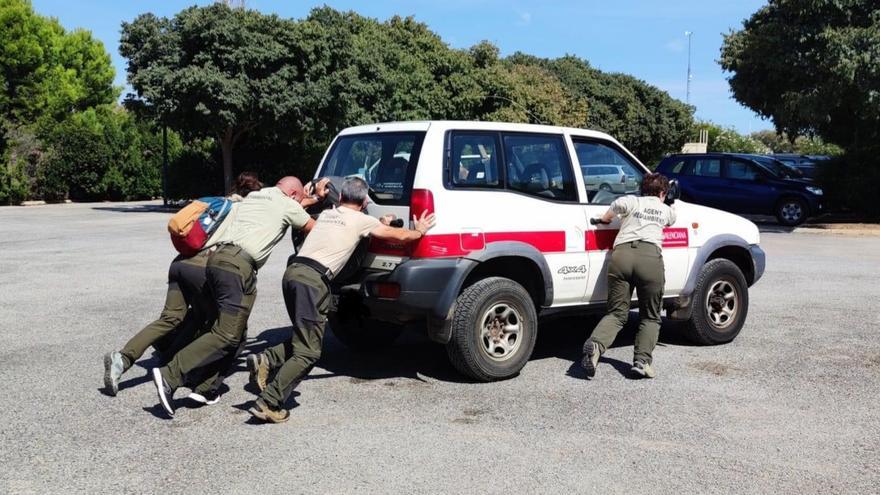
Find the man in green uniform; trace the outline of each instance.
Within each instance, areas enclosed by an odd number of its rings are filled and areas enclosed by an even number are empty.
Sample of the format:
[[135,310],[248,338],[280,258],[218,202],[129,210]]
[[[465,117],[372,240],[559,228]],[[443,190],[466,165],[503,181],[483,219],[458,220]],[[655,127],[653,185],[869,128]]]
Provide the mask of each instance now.
[[202,289],[205,282],[205,270],[208,259],[208,252],[204,251],[190,257],[179,255],[171,263],[168,274],[168,285],[164,307],[159,318],[146,326],[126,343],[120,351],[107,353],[104,357],[105,372],[104,377],[105,389],[109,394],[114,396],[118,393],[119,379],[144,353],[148,347],[152,346],[160,353],[163,360],[167,360],[192,339],[194,335],[210,317],[211,303],[204,297]]
[[[210,247],[216,246],[216,250],[209,257],[206,269],[206,282],[212,296],[217,318],[210,332],[204,333],[178,352],[166,366],[151,370],[161,405],[171,417],[175,413],[172,404],[174,391],[189,381],[199,381],[216,374],[229,366],[244,335],[248,318],[256,297],[257,270],[265,263],[274,247],[290,227],[310,231],[315,222],[295,199],[295,191],[303,189],[300,181],[294,177],[284,177],[273,187],[268,187],[249,194],[220,226],[224,229],[209,240]],[[318,194],[326,194],[326,189],[320,188]]]
[[621,226],[615,241],[607,276],[608,293],[607,314],[598,324],[585,344],[582,365],[588,377],[594,377],[600,357],[613,342],[616,336],[627,322],[633,290],[637,293],[640,322],[635,339],[632,372],[639,376],[651,378],[655,376],[652,353],[658,339],[661,322],[660,314],[665,283],[665,270],[662,255],[663,228],[676,222],[675,210],[664,203],[669,187],[669,179],[659,174],[648,174],[643,180],[641,187],[642,196],[624,196],[615,200],[601,219],[600,223],[608,223],[616,216],[621,216]]
[[[248,356],[248,366],[251,373],[251,380],[262,393],[248,412],[260,420],[276,423],[287,421],[289,413],[283,406],[296,385],[308,374],[321,355],[322,344],[330,301],[330,281],[344,266],[361,240],[369,236],[402,242],[418,241],[434,224],[434,215],[424,211],[419,219],[414,218],[415,230],[387,226],[391,218],[383,218],[383,222],[362,212],[368,202],[368,185],[363,179],[352,177],[345,180],[340,193],[340,206],[321,213],[298,254],[287,268],[283,280],[283,292],[287,310],[293,324],[293,331],[290,341],[277,345],[263,353]],[[273,370],[278,370],[273,380],[268,383],[268,375]]]

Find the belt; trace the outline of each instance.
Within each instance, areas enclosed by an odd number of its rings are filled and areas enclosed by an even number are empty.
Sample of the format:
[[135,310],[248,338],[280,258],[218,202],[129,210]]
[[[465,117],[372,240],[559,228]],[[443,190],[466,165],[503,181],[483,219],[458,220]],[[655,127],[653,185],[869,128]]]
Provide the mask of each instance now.
[[332,271],[319,262],[307,257],[295,256],[289,260],[291,264],[294,263],[303,265],[313,269],[320,274],[322,279],[329,287],[333,276]]
[[239,246],[229,243],[224,244],[220,244],[217,248],[217,252],[223,251],[230,255],[240,257],[249,263],[256,273],[258,266],[256,262],[244,249]]

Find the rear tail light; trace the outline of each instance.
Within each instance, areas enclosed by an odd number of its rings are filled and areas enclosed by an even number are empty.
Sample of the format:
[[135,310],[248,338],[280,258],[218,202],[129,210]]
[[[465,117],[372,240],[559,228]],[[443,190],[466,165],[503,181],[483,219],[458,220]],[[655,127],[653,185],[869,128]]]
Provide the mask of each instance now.
[[626,175],[622,175],[620,180],[621,184],[624,184],[626,181]]
[[401,290],[399,284],[396,283],[380,282],[373,283],[370,291],[373,296],[382,299],[395,299],[399,298]]
[[411,195],[411,215],[413,215],[417,218],[421,217],[422,213],[425,212],[431,214],[435,212],[433,195],[431,191],[427,189],[413,189]]

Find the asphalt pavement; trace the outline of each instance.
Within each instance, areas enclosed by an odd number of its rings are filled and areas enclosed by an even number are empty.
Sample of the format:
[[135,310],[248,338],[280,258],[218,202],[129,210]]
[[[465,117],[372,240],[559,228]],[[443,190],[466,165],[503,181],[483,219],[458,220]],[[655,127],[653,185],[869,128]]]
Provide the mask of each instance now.
[[[282,425],[252,425],[245,410],[252,398],[244,368],[227,380],[229,389],[218,405],[196,408],[181,400],[174,420],[163,419],[147,369],[156,362],[148,355],[124,376],[118,397],[102,395],[102,354],[118,347],[162,310],[167,266],[175,254],[164,229],[169,215],[153,202],[0,207],[0,493],[591,493],[877,493],[880,489],[880,238],[765,232],[761,237],[769,261],[765,277],[753,288],[746,327],[732,344],[714,347],[692,346],[666,325],[654,357],[659,376],[653,380],[630,380],[626,375],[632,352],[632,328],[605,355],[594,380],[583,380],[576,364],[580,347],[595,321],[584,317],[543,321],[534,357],[516,379],[480,385],[463,380],[449,365],[443,348],[411,334],[386,351],[363,355],[348,350],[328,334],[321,363],[298,389],[290,422]],[[248,353],[285,338],[289,328],[279,282],[291,246],[284,240],[259,274],[258,298],[249,323]]]

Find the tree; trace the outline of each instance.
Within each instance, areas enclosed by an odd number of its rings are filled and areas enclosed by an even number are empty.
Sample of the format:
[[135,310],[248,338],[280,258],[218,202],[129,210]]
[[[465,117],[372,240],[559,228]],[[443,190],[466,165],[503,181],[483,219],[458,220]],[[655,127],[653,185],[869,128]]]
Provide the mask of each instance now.
[[305,90],[299,82],[295,61],[298,51],[294,22],[254,11],[214,4],[207,7],[191,7],[180,12],[171,19],[143,14],[130,23],[123,23],[119,52],[128,59],[128,81],[145,104],[152,107],[162,121],[184,135],[193,138],[214,137],[221,144],[225,190],[230,191],[233,172],[233,150],[249,132],[275,137],[291,127]]
[[766,146],[774,153],[795,153],[807,155],[814,155],[837,156],[844,152],[841,148],[833,144],[824,142],[822,139],[816,136],[797,136],[793,139],[784,133],[780,133],[770,130],[763,130],[752,133],[750,137],[761,142]]
[[755,154],[766,154],[773,151],[768,146],[761,141],[752,137],[740,134],[734,129],[730,127],[723,127],[711,122],[699,122],[695,124],[693,133],[695,134],[702,130],[706,130],[708,135],[707,151],[712,152],[742,153]]
[[94,39],[88,31],[78,30],[67,33],[56,20],[40,16],[33,11],[30,2],[23,0],[0,0],[0,113],[7,122],[20,123],[44,122],[47,126],[62,120],[71,113],[97,105],[114,102],[119,90],[113,87],[114,70],[109,56],[101,42]]
[[558,78],[571,97],[584,99],[589,108],[586,119],[573,125],[607,132],[627,146],[630,150],[647,163],[654,163],[667,153],[679,150],[686,139],[693,124],[693,108],[671,97],[667,93],[636,78],[623,74],[605,73],[591,67],[588,62],[570,55],[555,59],[542,59],[518,52],[509,58],[515,63],[537,65],[547,69]]
[[817,133],[825,139],[848,149],[880,146],[880,13],[876,0],[772,0],[744,22],[743,29],[726,35],[722,46],[720,64],[731,74],[729,81],[735,99],[761,115],[772,119],[778,130],[793,135]]
[[722,48],[720,63],[731,75],[729,82],[735,98],[761,115],[772,119],[778,131],[793,135],[820,136],[823,140],[840,146],[846,152],[839,162],[820,171],[819,180],[823,186],[827,203],[855,210],[880,219],[880,205],[876,200],[876,184],[880,177],[880,44],[880,11],[876,0],[772,0],[744,22],[743,29],[726,34]]

